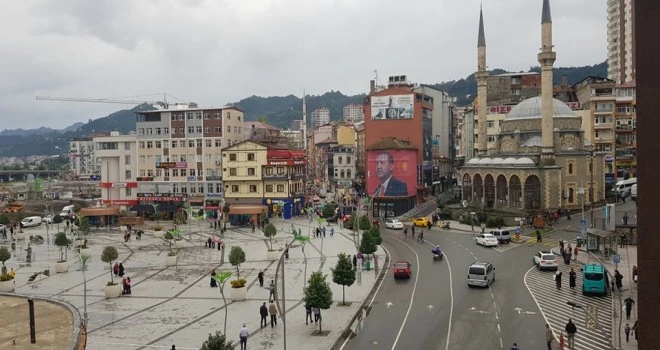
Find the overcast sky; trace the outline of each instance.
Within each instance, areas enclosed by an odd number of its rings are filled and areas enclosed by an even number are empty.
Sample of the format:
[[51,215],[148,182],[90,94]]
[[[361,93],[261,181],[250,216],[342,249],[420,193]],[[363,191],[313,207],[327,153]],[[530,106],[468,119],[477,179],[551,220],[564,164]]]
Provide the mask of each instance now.
[[[36,101],[36,95],[99,98],[127,97],[165,92],[182,99],[196,101],[202,106],[220,106],[249,96],[302,95],[303,86],[312,95],[334,90],[349,94],[366,93],[376,68],[381,81],[392,75],[406,74],[415,83],[432,83],[463,78],[475,71],[479,0],[64,0],[3,1],[0,13],[0,99],[1,129],[49,127],[63,128],[76,122],[101,117],[124,106],[107,104]],[[540,46],[540,23],[542,0],[483,0],[489,67],[518,71],[537,64],[536,56]],[[606,2],[602,0],[551,0],[557,66],[576,66],[596,64],[606,60]]]

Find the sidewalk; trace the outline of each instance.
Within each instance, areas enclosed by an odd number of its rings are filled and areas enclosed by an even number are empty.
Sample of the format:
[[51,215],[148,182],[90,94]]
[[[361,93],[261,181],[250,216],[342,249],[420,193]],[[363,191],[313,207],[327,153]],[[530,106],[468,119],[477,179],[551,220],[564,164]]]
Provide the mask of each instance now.
[[[137,349],[170,348],[173,343],[179,349],[197,349],[211,332],[223,331],[225,310],[219,288],[211,288],[209,272],[215,268],[218,272],[231,271],[236,275],[236,268],[228,263],[228,253],[233,245],[241,246],[245,251],[247,261],[239,267],[241,277],[248,280],[247,300],[231,302],[229,283],[225,289],[228,315],[227,338],[237,344],[240,327],[245,323],[251,334],[248,343],[251,348],[257,345],[273,349],[283,349],[283,328],[281,323],[274,327],[259,328],[259,308],[264,301],[268,302],[269,292],[266,288],[275,275],[276,262],[266,260],[267,240],[259,230],[253,232],[247,228],[229,228],[225,236],[225,263],[221,265],[221,250],[204,248],[204,243],[211,233],[220,233],[209,228],[208,222],[194,222],[179,227],[184,241],[178,252],[177,267],[166,267],[164,261],[169,247],[151,231],[146,230],[142,240],[125,242],[120,231],[92,230],[88,238],[92,251],[86,274],[87,279],[88,347],[94,349],[114,347],[124,349]],[[325,238],[312,238],[305,251],[307,258],[307,279],[313,271],[322,271],[333,292],[334,303],[330,309],[322,310],[323,329],[331,332],[326,336],[313,336],[312,332],[318,329],[318,325],[304,325],[305,309],[302,301],[305,265],[301,248],[290,248],[290,256],[285,262],[287,325],[287,348],[302,349],[313,343],[317,349],[329,349],[342,334],[365,298],[371,291],[377,276],[374,270],[361,272],[360,281],[345,289],[347,306],[336,306],[342,300],[342,287],[332,282],[331,268],[335,266],[338,253],[355,254],[356,250],[351,232],[334,225],[335,233],[333,238],[327,228]],[[49,297],[70,302],[82,313],[84,305],[82,273],[73,249],[68,251],[69,273],[55,274],[54,264],[59,258],[59,248],[49,244],[33,245],[33,263],[25,264],[26,241],[19,241],[19,246],[6,265],[16,270],[15,293]],[[116,247],[127,274],[132,280],[132,295],[111,299],[104,299],[104,286],[111,279],[110,266],[100,261],[101,250],[108,245]],[[289,233],[292,224],[305,235],[311,231],[308,219],[275,220],[278,232],[273,241],[275,247],[283,247],[293,238]],[[25,230],[26,236],[39,234],[47,238],[45,226]],[[27,283],[31,274],[50,269],[50,277],[40,275],[33,283]],[[264,271],[265,278],[264,289],[259,286],[257,278],[258,271]],[[380,269],[384,268],[384,251],[378,251]],[[51,228],[50,236],[52,245],[53,232]]]

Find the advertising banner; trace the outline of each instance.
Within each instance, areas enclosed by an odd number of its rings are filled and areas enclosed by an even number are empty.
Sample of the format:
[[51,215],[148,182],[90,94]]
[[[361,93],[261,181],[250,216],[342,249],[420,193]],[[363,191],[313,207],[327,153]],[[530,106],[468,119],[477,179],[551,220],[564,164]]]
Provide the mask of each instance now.
[[185,169],[187,166],[187,162],[156,162],[156,168],[161,169],[169,169],[173,168],[178,169]]
[[373,96],[371,98],[371,112],[372,120],[410,119],[413,119],[414,94],[410,94],[408,95]]
[[416,159],[416,151],[412,150],[375,150],[368,152],[367,159],[367,187],[369,195],[381,197],[388,196],[397,196],[406,197],[416,195],[416,180],[417,176]]

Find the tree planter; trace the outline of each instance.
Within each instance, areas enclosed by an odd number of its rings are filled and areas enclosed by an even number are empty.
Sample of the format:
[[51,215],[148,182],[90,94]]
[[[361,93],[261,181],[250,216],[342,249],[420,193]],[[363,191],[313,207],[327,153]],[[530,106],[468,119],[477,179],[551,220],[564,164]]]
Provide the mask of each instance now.
[[80,255],[84,257],[90,257],[91,255],[91,248],[80,248]]
[[281,252],[279,251],[274,250],[272,251],[268,250],[270,251],[267,251],[267,260],[271,261],[275,261],[279,260],[281,256]]
[[8,280],[10,281],[0,281],[0,292],[4,292],[6,293],[13,292],[14,290],[14,281],[12,280]]
[[247,286],[244,286],[239,288],[235,288],[231,287],[230,290],[230,299],[233,301],[242,301],[246,299],[247,293]]
[[65,260],[64,262],[57,262],[55,265],[55,269],[56,273],[63,273],[68,272],[68,264]]
[[183,240],[174,240],[173,243],[173,248],[178,248],[176,249],[183,248],[184,248],[185,241]]
[[74,241],[74,245],[75,247],[79,247],[83,245],[84,245],[84,240],[80,239],[75,239]]
[[165,258],[165,265],[169,267],[170,266],[175,266],[177,263],[177,256],[175,255],[172,256],[168,255]]
[[106,285],[104,290],[105,296],[106,299],[115,298],[120,296],[122,291],[121,286],[120,284],[116,284],[112,285]]
[[164,238],[165,232],[161,231],[156,231],[153,233],[153,237],[156,238],[160,239]]

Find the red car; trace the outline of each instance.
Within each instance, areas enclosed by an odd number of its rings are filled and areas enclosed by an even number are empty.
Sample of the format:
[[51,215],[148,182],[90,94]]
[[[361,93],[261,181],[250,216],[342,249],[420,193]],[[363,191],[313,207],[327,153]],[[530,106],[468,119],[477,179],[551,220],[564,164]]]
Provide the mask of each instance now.
[[397,261],[394,265],[393,274],[394,272],[394,278],[404,278],[409,279],[411,276],[411,264],[407,261]]

